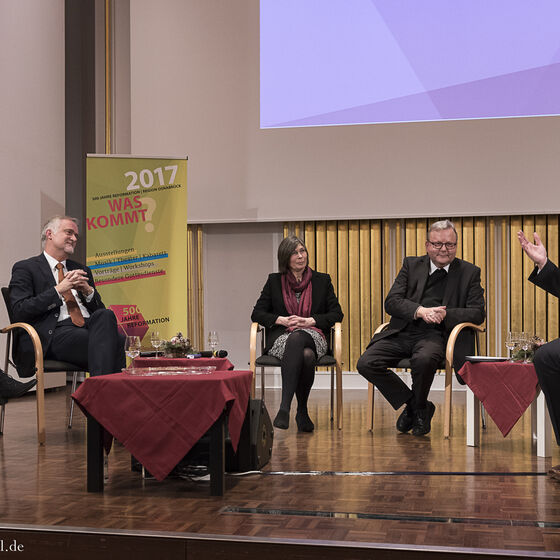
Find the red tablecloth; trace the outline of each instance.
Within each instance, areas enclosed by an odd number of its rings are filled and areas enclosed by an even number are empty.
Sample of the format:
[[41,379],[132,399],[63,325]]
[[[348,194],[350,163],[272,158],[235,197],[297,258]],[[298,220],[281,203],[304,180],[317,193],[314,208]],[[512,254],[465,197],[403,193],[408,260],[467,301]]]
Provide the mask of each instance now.
[[217,370],[233,370],[234,366],[227,358],[201,358],[189,359],[185,358],[147,357],[139,357],[134,359],[132,367],[138,368],[153,367],[190,367],[215,366]]
[[500,430],[505,437],[535,398],[537,393],[538,382],[533,364],[529,364],[505,362],[488,362],[474,363],[466,362],[458,373],[481,402]]
[[159,480],[163,480],[173,468],[218,419],[227,405],[229,409],[228,427],[234,449],[236,450],[248,404],[252,379],[252,371],[220,371],[209,374],[197,375],[171,375],[141,376],[122,373],[88,378],[72,396],[82,409],[93,417],[113,436],[117,439]]

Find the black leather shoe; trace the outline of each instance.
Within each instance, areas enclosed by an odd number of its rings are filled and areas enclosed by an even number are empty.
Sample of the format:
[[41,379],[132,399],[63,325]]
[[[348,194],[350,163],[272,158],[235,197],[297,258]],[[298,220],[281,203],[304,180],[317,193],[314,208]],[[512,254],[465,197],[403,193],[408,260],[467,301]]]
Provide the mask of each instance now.
[[24,383],[19,382],[14,379],[0,370],[0,398],[6,399],[16,398],[21,396],[31,389],[37,383],[36,378]]
[[273,426],[280,429],[288,429],[289,425],[289,411],[280,408],[273,422]]
[[435,406],[432,402],[428,401],[426,408],[415,411],[414,418],[412,429],[412,435],[416,436],[420,436],[425,435],[429,433],[431,429],[431,420],[434,414],[435,410]]
[[296,414],[296,421],[299,432],[312,432],[314,429],[314,424],[308,415],[307,411],[298,411]]
[[412,428],[413,424],[414,416],[411,407],[407,404],[405,408],[398,418],[396,424],[397,430],[403,433],[407,432]]

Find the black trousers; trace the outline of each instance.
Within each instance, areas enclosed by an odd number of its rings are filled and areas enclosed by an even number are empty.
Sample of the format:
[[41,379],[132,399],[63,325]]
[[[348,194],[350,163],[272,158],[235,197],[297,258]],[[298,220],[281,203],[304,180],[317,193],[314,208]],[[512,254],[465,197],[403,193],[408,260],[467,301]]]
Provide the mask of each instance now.
[[51,342],[44,358],[70,362],[89,372],[91,376],[118,372],[127,365],[124,350],[125,337],[119,331],[114,313],[107,309],[98,309],[90,317],[85,319],[85,325],[81,327],[74,326],[70,319],[60,322],[55,329]]
[[545,396],[546,401],[552,424],[558,445],[560,445],[560,339],[556,339],[539,348],[535,353],[534,360],[534,365],[540,386]]
[[[404,330],[376,341],[367,348],[358,361],[357,366],[358,372],[376,387],[396,410],[405,403],[410,402],[413,409],[422,409],[426,407],[428,394],[434,378],[435,373],[444,358],[445,348],[445,339],[443,334],[439,329],[421,328],[412,325]],[[408,387],[397,374],[388,368],[396,366],[399,361],[406,358],[410,359],[411,365],[412,389]]]

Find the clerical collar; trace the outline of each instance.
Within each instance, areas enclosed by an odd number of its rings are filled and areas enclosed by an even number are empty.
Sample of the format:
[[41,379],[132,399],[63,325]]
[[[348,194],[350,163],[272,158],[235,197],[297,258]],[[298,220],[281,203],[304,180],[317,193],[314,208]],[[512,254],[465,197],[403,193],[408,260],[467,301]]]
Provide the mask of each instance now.
[[[430,259],[430,275],[437,270],[438,270],[438,268]],[[448,274],[449,270],[450,264],[449,264],[445,266],[443,268]]]

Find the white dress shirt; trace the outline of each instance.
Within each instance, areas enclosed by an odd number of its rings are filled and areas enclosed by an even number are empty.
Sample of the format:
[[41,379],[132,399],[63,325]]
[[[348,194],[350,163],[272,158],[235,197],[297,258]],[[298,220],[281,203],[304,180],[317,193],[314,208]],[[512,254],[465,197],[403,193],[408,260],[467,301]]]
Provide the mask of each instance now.
[[[65,276],[68,271],[66,267],[66,260],[63,261],[58,261],[54,258],[45,252],[42,252],[47,260],[53,274],[56,284],[58,284],[58,270],[55,266],[60,262],[63,264],[63,272]],[[76,290],[72,289],[73,294],[84,318],[91,316],[89,312],[82,302],[80,297],[84,297],[88,303],[93,299],[94,291],[88,296],[80,296]],[[58,322],[70,318],[66,303],[62,295],[56,291],[62,302],[59,312]]]

